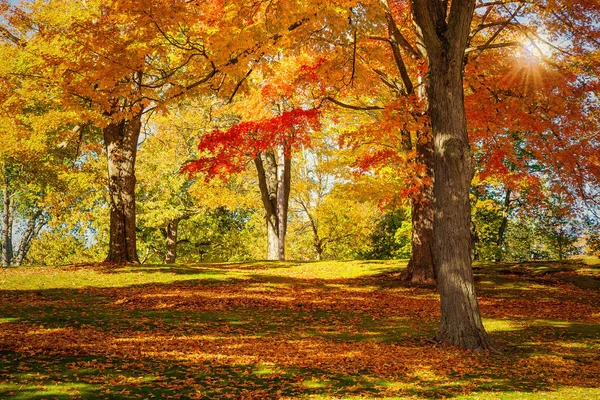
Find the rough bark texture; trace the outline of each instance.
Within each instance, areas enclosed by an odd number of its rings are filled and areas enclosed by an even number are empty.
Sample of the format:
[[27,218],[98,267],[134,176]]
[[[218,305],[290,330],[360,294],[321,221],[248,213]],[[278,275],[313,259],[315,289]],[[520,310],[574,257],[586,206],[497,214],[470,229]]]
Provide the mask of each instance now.
[[[404,280],[414,283],[423,283],[435,280],[435,269],[433,251],[433,186],[422,186],[422,190],[417,198],[413,198],[411,202],[412,234],[411,251],[411,258],[403,276]],[[401,46],[410,53],[411,57],[419,58],[422,56],[406,43],[395,22],[391,11],[387,7],[386,17],[393,56],[405,89],[405,95],[409,96],[415,94],[415,88],[407,71],[402,55]],[[433,145],[430,132],[418,131],[415,146],[418,163],[425,165],[425,176],[420,176],[433,182]],[[401,131],[402,146],[406,151],[410,151],[414,148],[409,131]],[[419,91],[419,97],[424,95]]]
[[[413,283],[423,283],[436,280],[434,253],[434,239],[433,222],[434,218],[433,185],[423,185],[418,197],[412,199],[411,204],[412,232],[412,241],[411,245],[412,249],[411,258],[406,269],[405,279]],[[416,146],[418,162],[425,165],[425,176],[421,178],[428,178],[433,182],[433,143],[429,135],[420,132]]]
[[494,348],[482,325],[471,266],[471,246],[469,193],[473,170],[466,126],[463,85],[463,61],[475,0],[455,0],[447,11],[448,3],[435,0],[413,0],[413,12],[421,45],[427,57],[429,67],[426,82],[426,89],[434,146],[434,195],[435,203],[434,226],[434,250],[441,307],[441,322],[435,339],[439,343],[476,351],[485,351]]
[[257,169],[259,186],[263,205],[265,210],[265,218],[267,229],[268,255],[268,260],[285,260],[285,239],[287,231],[287,223],[291,176],[291,160],[282,147],[274,151],[267,151],[255,158],[255,165]]
[[169,222],[166,229],[166,253],[164,259],[165,264],[175,264],[177,256],[178,234],[179,219],[176,219]]
[[111,124],[104,128],[104,140],[108,158],[108,184],[110,211],[110,227],[109,254],[104,262],[117,263],[139,263],[136,248],[136,235],[135,176],[135,164],[138,138],[141,130],[141,114],[129,120]]
[[2,234],[2,266],[7,267],[12,264],[13,252],[12,240],[13,218],[13,213],[14,209],[13,204],[13,194],[9,187],[7,178],[5,178],[3,193],[3,211]]

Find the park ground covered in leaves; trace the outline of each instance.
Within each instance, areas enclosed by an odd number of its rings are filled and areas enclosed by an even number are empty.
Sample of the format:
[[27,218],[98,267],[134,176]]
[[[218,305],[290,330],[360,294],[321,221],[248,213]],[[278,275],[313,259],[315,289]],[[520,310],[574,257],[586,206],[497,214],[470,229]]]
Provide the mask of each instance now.
[[404,265],[398,262],[355,262],[218,264],[117,266],[93,265],[8,269],[0,270],[0,398],[30,399],[111,398],[386,398],[529,399],[600,398],[600,265],[595,262],[538,263],[475,265],[475,272],[484,324],[502,352],[489,354],[477,354],[436,347],[428,340],[434,335],[439,317],[439,298],[433,286],[412,286],[401,282],[398,276]]

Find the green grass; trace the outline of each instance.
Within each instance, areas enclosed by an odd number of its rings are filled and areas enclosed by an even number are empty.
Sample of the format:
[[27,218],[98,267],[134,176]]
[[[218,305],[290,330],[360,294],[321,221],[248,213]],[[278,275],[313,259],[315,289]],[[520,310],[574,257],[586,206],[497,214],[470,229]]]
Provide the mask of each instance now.
[[485,327],[503,352],[496,354],[473,354],[431,345],[428,339],[434,335],[439,317],[439,299],[433,286],[411,286],[396,278],[406,262],[321,262],[317,263],[273,262],[110,267],[102,265],[0,269],[0,398],[28,399],[217,398],[352,398],[579,399],[600,398],[600,264],[579,260],[561,263],[477,264],[475,273]]

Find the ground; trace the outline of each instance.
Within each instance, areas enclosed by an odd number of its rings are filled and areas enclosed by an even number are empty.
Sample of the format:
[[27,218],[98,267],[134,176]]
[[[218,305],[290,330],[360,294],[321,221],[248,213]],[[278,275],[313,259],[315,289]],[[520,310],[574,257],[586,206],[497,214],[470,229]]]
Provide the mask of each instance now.
[[117,266],[87,265],[58,267],[0,269],[0,398],[30,399],[113,398],[420,398],[493,399],[600,399],[600,267],[597,260],[558,263],[492,264],[474,267],[485,327],[503,352],[496,354],[476,354],[431,345],[439,316],[439,299],[433,286],[412,286],[397,279],[405,263],[396,261],[295,263],[272,263]]

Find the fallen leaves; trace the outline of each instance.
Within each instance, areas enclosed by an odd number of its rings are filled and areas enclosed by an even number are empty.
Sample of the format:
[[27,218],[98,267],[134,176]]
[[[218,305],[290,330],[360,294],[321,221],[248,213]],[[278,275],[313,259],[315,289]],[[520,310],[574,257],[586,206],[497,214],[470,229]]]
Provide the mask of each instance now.
[[[109,287],[110,280],[97,287],[0,291],[0,312],[8,316],[0,326],[0,394],[20,393],[42,384],[44,394],[60,381],[87,385],[70,391],[63,388],[68,395],[116,398],[211,398],[292,398],[319,395],[330,397],[360,396],[438,397],[474,393],[484,390],[541,390],[561,387],[596,388],[600,361],[595,355],[600,347],[599,295],[556,280],[562,295],[549,300],[549,285],[526,292],[483,286],[480,305],[492,329],[490,334],[508,350],[500,355],[476,355],[429,345],[426,339],[433,335],[439,314],[437,298],[431,288],[407,287],[388,276],[348,279],[299,278],[299,269],[270,269],[232,266],[221,270],[223,280],[188,280],[171,283],[149,283],[148,273],[139,275],[143,285]],[[120,272],[103,271],[116,280]],[[90,267],[100,276],[103,267]],[[20,381],[22,389],[13,385]]]

